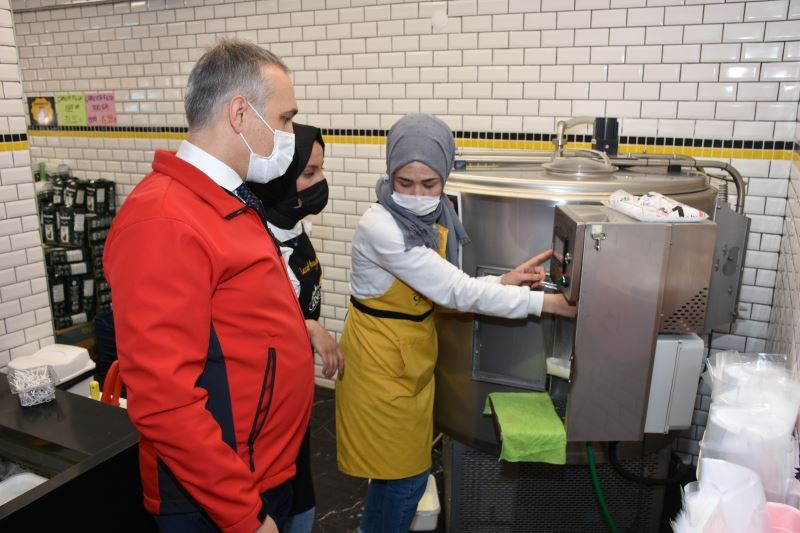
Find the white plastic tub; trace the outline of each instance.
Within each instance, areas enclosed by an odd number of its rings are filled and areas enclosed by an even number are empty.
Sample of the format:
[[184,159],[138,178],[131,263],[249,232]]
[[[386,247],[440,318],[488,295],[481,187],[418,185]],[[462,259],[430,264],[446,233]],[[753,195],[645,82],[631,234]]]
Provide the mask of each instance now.
[[8,373],[18,370],[23,370],[40,366],[51,366],[55,372],[57,379],[56,385],[64,383],[94,369],[96,365],[91,359],[87,350],[82,347],[59,344],[52,344],[41,349],[33,354],[12,359],[8,364]]
[[416,515],[411,525],[410,531],[434,531],[437,527],[438,517],[441,511],[435,478],[431,473],[428,479],[425,492],[418,504]]

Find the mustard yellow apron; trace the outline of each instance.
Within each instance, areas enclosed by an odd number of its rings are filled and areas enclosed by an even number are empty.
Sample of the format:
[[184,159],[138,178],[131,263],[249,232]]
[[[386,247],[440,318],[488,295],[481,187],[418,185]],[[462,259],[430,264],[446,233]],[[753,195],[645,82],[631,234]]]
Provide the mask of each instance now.
[[[435,388],[433,374],[438,349],[432,302],[396,278],[389,289],[380,297],[358,300],[352,299],[340,343],[345,359],[345,368],[336,385],[336,426],[338,467],[343,472],[353,476],[378,479],[399,479],[419,474],[431,467],[432,415]],[[440,255],[444,256],[447,234],[447,228],[437,226],[440,238]]]

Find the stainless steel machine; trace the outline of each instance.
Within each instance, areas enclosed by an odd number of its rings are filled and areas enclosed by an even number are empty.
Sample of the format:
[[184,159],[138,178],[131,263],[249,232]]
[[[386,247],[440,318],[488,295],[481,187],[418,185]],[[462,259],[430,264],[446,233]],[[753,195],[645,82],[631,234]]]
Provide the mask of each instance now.
[[[438,310],[439,356],[436,372],[435,425],[445,434],[444,461],[447,531],[471,532],[502,531],[607,531],[607,527],[596,508],[584,442],[593,442],[598,476],[612,515],[632,531],[658,531],[664,497],[664,487],[644,488],[619,475],[618,466],[656,478],[667,477],[672,445],[669,431],[689,426],[704,347],[700,335],[734,320],[749,223],[743,212],[745,184],[737,170],[725,163],[678,156],[616,155],[616,129],[605,120],[604,132],[609,136],[593,144],[609,152],[570,151],[565,133],[571,124],[590,121],[585,117],[559,125],[555,152],[461,152],[446,187],[473,242],[462,250],[462,270],[472,275],[504,273],[542,250],[553,247],[558,257],[550,261],[551,277],[547,290],[561,291],[578,307],[575,321],[549,316],[512,320]],[[557,411],[564,418],[568,441],[566,466],[497,462],[498,440],[492,419],[482,413],[489,392],[549,391]],[[710,214],[711,221],[687,225],[641,223],[603,207],[600,203],[619,188],[637,196],[654,190]],[[548,376],[548,358],[562,364],[565,379]],[[736,199],[728,205],[727,183],[735,185]]]
[[[643,434],[658,333],[694,333],[703,331],[717,224],[710,221],[691,223],[640,222],[605,206],[576,205],[556,207],[553,233],[555,254],[551,264],[551,274],[569,302],[578,305],[565,417],[567,436],[570,441],[639,441]],[[694,376],[688,376],[695,393],[700,369],[698,365]]]
[[[600,162],[605,168],[598,170],[591,168],[580,153],[573,159],[580,160],[577,171],[570,173],[568,166],[555,169],[545,167],[551,160],[550,154],[505,153],[501,154],[479,153],[459,156],[457,167],[448,180],[446,192],[456,200],[463,223],[472,241],[462,252],[462,269],[471,275],[496,274],[509,270],[538,252],[553,247],[553,224],[556,206],[597,205],[619,188],[640,195],[654,190],[709,213],[713,219],[725,218],[727,223],[719,225],[715,241],[701,251],[712,255],[709,264],[712,278],[708,281],[707,312],[694,316],[695,331],[700,333],[733,321],[748,228],[747,219],[740,214],[744,185],[738,173],[723,163],[697,161],[687,158],[644,157],[616,158]],[[574,323],[557,320],[550,316],[511,320],[441,310],[438,314],[439,352],[435,421],[439,430],[463,443],[494,454],[497,449],[497,441],[492,421],[482,414],[486,394],[496,391],[546,390],[546,357],[572,354]],[[734,209],[727,204],[727,194],[721,194],[703,168],[719,168],[732,174],[737,192]],[[606,275],[622,286],[627,282],[621,273],[610,272]],[[675,299],[672,311],[677,312],[683,303]],[[661,332],[676,332],[682,328],[660,328]],[[641,271],[647,276],[658,275],[651,271]],[[625,332],[633,331],[631,327],[620,325]],[[706,320],[715,309],[714,321]],[[617,168],[610,172],[606,170],[608,164]]]

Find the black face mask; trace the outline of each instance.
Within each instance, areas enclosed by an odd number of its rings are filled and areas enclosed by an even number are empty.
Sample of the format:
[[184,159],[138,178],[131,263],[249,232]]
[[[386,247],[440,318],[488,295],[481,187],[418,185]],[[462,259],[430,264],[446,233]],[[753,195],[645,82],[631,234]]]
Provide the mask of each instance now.
[[310,214],[318,214],[324,209],[327,204],[329,191],[327,181],[328,180],[325,179],[297,193],[300,205],[295,209],[303,214],[298,216],[298,220]]

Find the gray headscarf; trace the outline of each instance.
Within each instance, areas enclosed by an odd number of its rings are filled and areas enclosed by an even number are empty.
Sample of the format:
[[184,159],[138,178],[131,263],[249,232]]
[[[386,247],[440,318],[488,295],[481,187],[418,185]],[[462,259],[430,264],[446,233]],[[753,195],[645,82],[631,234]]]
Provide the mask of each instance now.
[[437,173],[442,181],[443,189],[452,168],[455,155],[455,144],[451,130],[443,121],[430,114],[409,114],[397,121],[388,132],[386,149],[387,175],[381,177],[376,184],[377,201],[391,213],[403,233],[406,251],[417,245],[439,250],[439,236],[433,224],[437,222],[448,229],[446,259],[458,267],[458,245],[468,243],[469,239],[448,198],[443,191],[438,208],[428,215],[419,216],[396,204],[392,198],[394,173],[407,164],[415,161],[427,165]]

